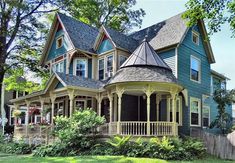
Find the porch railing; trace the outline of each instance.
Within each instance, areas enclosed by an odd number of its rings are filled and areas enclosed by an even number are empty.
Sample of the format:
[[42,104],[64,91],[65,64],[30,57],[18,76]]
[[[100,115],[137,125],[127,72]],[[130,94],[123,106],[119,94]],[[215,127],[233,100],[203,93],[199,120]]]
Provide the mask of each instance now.
[[[124,135],[143,136],[173,136],[178,134],[178,124],[173,122],[150,122],[149,127],[149,132],[147,131],[148,129],[148,124],[145,120],[145,122],[141,121],[124,121],[120,122],[120,135]],[[117,134],[117,122],[113,122],[111,123],[107,123],[103,125],[100,129],[101,129],[101,133],[105,135],[113,135]]]

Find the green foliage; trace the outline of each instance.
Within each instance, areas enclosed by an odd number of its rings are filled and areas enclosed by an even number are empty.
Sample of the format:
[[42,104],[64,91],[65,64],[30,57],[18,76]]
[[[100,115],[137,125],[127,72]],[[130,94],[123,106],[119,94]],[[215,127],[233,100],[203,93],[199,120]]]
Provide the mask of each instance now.
[[34,155],[37,156],[60,156],[77,155],[85,152],[90,150],[95,144],[96,140],[95,134],[94,132],[97,127],[103,124],[105,120],[104,117],[101,117],[96,114],[96,112],[91,109],[85,109],[83,110],[75,111],[72,117],[67,117],[57,116],[55,119],[55,128],[54,132],[55,136],[59,139],[59,141],[54,143],[54,144],[46,146],[42,146],[36,149]]
[[221,30],[221,25],[226,24],[224,23],[229,23],[234,37],[235,31],[235,1],[233,0],[189,0],[186,4],[187,10],[183,15],[184,18],[188,18],[188,25],[191,26],[197,24],[198,20],[203,19],[201,20],[206,20],[208,28],[209,28],[209,33],[212,34]]
[[184,140],[177,138],[170,138],[164,137],[160,139],[161,138],[153,138],[148,141],[144,141],[140,138],[139,138],[135,141],[130,141],[130,137],[121,137],[115,136],[115,137],[111,139],[106,142],[100,143],[96,145],[88,152],[85,154],[100,155],[121,155],[135,157],[146,157],[163,159],[170,160],[190,160],[200,158],[204,156],[206,152],[205,148],[202,142],[199,141],[195,139],[189,138],[187,138]]
[[141,27],[142,21],[142,19],[145,14],[144,10],[142,9],[134,10],[132,7],[136,5],[136,0],[90,0],[86,1],[82,0],[69,0],[65,1],[67,11],[74,17],[86,23],[99,28],[102,25],[110,27],[114,29],[122,32],[125,31],[125,32],[130,31],[131,28],[136,27]]
[[218,114],[215,119],[211,122],[210,127],[211,128],[218,128],[220,129],[222,134],[226,134],[227,133],[231,130],[232,124],[232,119],[231,115],[226,112],[226,106],[232,104],[232,102],[235,102],[234,96],[235,94],[235,90],[228,91],[224,89],[219,89],[214,92],[214,98],[213,96],[214,101],[218,104],[217,108],[218,110]]
[[30,154],[32,151],[33,147],[27,144],[22,141],[16,142],[8,142],[2,141],[4,142],[0,143],[0,152],[4,153],[13,154]]

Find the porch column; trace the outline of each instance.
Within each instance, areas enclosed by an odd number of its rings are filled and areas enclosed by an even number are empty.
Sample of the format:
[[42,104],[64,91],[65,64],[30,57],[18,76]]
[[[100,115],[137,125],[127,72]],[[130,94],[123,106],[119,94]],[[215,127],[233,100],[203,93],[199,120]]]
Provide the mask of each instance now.
[[173,127],[173,135],[176,136],[177,135],[176,130],[176,126],[177,128],[176,123],[176,93],[175,92],[171,92],[172,104],[172,121],[174,126]]
[[[19,105],[18,104],[14,104],[14,109],[12,110],[18,110],[19,109]],[[18,118],[14,117],[14,123],[15,127],[17,123],[17,119]]]
[[109,119],[110,117],[109,124],[109,133],[111,136],[112,128],[112,124],[111,126],[112,121],[113,111],[113,94],[112,93],[108,93],[109,103],[110,115]]
[[120,127],[121,117],[121,110],[122,100],[122,96],[124,92],[124,89],[122,89],[118,87],[117,86],[117,91],[116,91],[118,98],[118,115],[117,130],[117,134],[121,134],[121,127],[120,129],[121,125]]
[[70,102],[70,108],[69,109],[70,117],[72,116],[74,109],[74,105],[73,107],[74,103],[74,99],[75,95],[74,90],[68,90],[68,94]]
[[54,109],[55,105],[56,95],[51,93],[50,95],[51,103],[51,123],[53,126],[54,122]]
[[29,118],[29,113],[30,105],[30,101],[26,100],[25,101],[27,107],[26,118],[27,116],[26,123],[26,136],[28,136],[28,132]]
[[156,95],[156,121],[159,121],[159,105],[161,100],[161,96],[160,95]]
[[117,102],[118,104],[117,94],[114,94],[114,102],[113,100],[114,106],[114,111],[113,115],[114,113],[114,117],[113,121],[116,122],[117,122]]
[[98,104],[98,108],[97,113],[100,117],[101,115],[101,109],[102,97],[103,99],[102,95],[98,94],[100,95],[96,95],[96,99]]
[[41,109],[41,123],[43,123],[44,117],[43,117],[44,103],[45,100],[41,97],[39,97],[40,101]]
[[150,97],[153,92],[153,91],[150,86],[148,86],[145,92],[145,93],[147,97],[147,134],[149,137],[150,133]]

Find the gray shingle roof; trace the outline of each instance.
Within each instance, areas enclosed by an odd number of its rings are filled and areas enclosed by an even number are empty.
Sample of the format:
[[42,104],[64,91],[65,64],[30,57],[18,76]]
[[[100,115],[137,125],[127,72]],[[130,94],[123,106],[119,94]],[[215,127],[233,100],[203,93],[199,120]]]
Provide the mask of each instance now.
[[98,29],[86,24],[75,19],[60,13],[58,13],[59,17],[63,23],[64,26],[76,49],[77,48],[90,52],[94,52],[93,50],[93,46],[95,42],[97,36],[99,32]]
[[143,40],[147,33],[148,37],[147,40],[148,40],[150,44],[154,49],[155,50],[159,49],[173,45],[180,43],[180,42],[184,35],[187,29],[186,21],[181,18],[182,13],[181,13],[166,20],[141,30],[129,35],[130,36],[137,40]]
[[121,66],[121,68],[127,67],[130,66],[155,66],[165,68],[171,70],[169,66],[163,61],[149,44],[145,39],[136,49],[131,55]]
[[105,27],[106,30],[109,34],[113,41],[116,45],[116,46],[127,50],[131,52],[133,52],[139,44],[139,41],[135,40],[135,39],[120,32],[114,30],[107,27]]
[[107,85],[116,83],[129,82],[141,82],[145,81],[152,82],[176,83],[177,81],[171,70],[167,65],[157,54],[152,47],[148,43],[145,39],[137,48],[132,54],[121,66],[121,67],[116,73],[109,81]]
[[108,83],[107,85],[114,84],[114,83],[131,82],[141,82],[145,81],[152,82],[160,82],[175,83],[177,82],[175,76],[168,70],[163,68],[157,67],[148,66],[146,67],[126,67],[121,69],[114,75]]
[[72,86],[83,87],[93,89],[99,89],[103,88],[103,87],[105,83],[106,82],[98,81],[100,80],[95,80],[87,78],[83,78],[78,76],[76,76],[69,74],[62,73],[56,72],[56,74],[66,85],[67,86]]

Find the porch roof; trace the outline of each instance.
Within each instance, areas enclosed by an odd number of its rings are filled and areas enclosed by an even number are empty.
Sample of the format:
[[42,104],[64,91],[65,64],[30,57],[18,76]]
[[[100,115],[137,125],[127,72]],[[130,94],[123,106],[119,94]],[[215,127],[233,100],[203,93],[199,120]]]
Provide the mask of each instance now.
[[56,74],[59,78],[59,79],[64,86],[74,86],[87,88],[94,89],[99,89],[103,88],[104,84],[105,86],[105,81],[101,81],[87,78],[82,78],[82,77],[69,74],[62,73],[56,72]]

